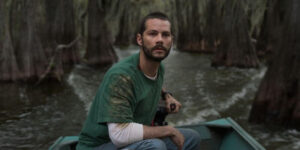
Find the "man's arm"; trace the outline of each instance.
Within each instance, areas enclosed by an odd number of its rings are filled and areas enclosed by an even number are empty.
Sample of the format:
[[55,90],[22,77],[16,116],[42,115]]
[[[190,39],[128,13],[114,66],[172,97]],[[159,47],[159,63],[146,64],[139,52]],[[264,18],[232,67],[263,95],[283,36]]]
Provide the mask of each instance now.
[[184,137],[178,130],[173,127],[169,126],[145,126],[144,124],[143,129],[144,130],[143,137],[144,139],[159,138],[169,137],[178,148],[178,150],[181,150],[183,147],[184,141]]
[[125,146],[144,139],[160,138],[169,137],[177,147],[181,150],[184,142],[184,138],[182,134],[176,129],[170,126],[157,126],[153,127],[151,126],[147,126],[135,123],[108,123],[109,135],[111,139],[112,142],[118,147],[123,147]]
[[118,148],[123,147],[132,143],[143,140],[143,126],[142,124],[134,123],[107,123],[108,128],[109,136],[113,144],[118,147]]

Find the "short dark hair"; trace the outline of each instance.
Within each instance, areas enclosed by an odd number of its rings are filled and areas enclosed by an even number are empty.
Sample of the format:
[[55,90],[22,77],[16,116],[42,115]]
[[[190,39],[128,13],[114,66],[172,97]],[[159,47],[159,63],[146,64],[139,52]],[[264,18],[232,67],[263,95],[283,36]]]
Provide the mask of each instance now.
[[139,28],[138,33],[142,35],[143,33],[146,29],[146,21],[150,19],[158,19],[165,20],[169,22],[170,22],[171,27],[170,28],[171,34],[173,34],[172,29],[171,21],[170,20],[166,14],[159,12],[153,12],[149,14],[143,18],[140,24]]

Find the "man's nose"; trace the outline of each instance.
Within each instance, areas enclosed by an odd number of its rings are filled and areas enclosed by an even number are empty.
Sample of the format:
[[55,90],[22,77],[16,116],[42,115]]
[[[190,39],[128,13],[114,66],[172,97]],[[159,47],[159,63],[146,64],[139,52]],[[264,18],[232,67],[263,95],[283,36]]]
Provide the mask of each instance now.
[[156,38],[156,43],[161,43],[162,45],[163,41],[162,34],[158,34]]

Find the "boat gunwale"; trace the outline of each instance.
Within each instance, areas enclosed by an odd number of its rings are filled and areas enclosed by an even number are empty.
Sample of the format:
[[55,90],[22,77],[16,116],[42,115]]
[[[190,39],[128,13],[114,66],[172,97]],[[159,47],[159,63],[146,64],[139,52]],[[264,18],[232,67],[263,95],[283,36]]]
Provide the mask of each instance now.
[[[265,148],[259,143],[249,134],[236,122],[230,117],[226,117],[228,118],[223,118],[211,121],[199,123],[197,124],[188,125],[178,126],[175,127],[182,128],[191,128],[195,127],[204,126],[209,127],[207,128],[214,127],[228,129],[232,129],[233,132],[235,132],[246,142],[253,148],[256,150],[265,150]],[[62,141],[69,141],[71,138],[71,141],[78,140],[78,136],[60,136],[49,148],[49,150],[53,150],[56,146],[62,143]],[[217,121],[226,121],[221,123]],[[68,137],[69,139],[69,140],[67,139]]]

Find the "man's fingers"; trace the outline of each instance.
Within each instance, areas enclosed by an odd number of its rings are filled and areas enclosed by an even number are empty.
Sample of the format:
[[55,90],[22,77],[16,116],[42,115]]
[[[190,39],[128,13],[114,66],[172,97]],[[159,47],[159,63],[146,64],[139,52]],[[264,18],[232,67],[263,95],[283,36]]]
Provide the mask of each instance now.
[[176,103],[172,103],[171,105],[170,103],[169,109],[168,109],[170,113],[175,113],[179,112],[180,106]]
[[180,108],[181,108],[181,104],[179,103],[175,103],[176,107],[174,111],[172,112],[176,113],[179,112]]
[[184,136],[177,130],[176,130],[174,135],[172,139],[174,143],[177,147],[179,150],[182,150],[184,143]]
[[172,112],[176,110],[178,110],[176,104],[175,103],[171,103],[170,106],[171,113]]
[[180,103],[175,99],[171,96],[169,96],[166,100],[166,106],[169,113],[175,113],[179,112],[179,111],[181,107],[181,103]]

